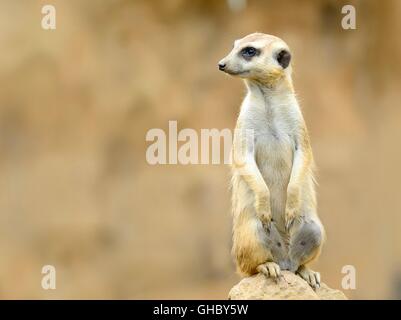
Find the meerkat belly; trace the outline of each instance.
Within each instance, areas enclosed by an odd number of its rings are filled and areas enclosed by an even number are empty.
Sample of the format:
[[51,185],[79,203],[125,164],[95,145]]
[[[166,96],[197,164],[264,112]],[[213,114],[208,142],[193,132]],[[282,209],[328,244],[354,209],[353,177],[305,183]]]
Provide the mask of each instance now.
[[279,224],[283,224],[285,220],[283,220],[285,208],[287,192],[287,188],[291,173],[293,157],[293,145],[288,135],[275,132],[274,134],[267,132],[264,136],[258,137],[256,145],[256,162],[270,192],[271,207],[273,219]]

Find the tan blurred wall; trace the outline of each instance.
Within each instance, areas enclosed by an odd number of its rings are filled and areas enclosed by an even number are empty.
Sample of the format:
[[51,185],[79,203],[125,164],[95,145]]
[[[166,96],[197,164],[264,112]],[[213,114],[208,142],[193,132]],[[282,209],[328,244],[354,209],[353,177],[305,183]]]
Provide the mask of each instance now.
[[[401,1],[331,1],[327,0],[281,1],[249,1],[245,10],[235,13],[229,11],[225,1],[131,1],[125,0],[77,1],[20,1],[2,0],[0,4],[0,241],[0,298],[225,298],[230,287],[238,280],[230,255],[231,227],[228,185],[229,169],[225,165],[153,166],[146,163],[146,132],[153,127],[167,129],[169,120],[177,120],[180,128],[233,128],[244,89],[240,81],[226,77],[216,69],[216,62],[230,50],[233,40],[251,32],[260,31],[277,35],[288,42],[294,53],[295,85],[311,135],[318,171],[318,198],[321,217],[327,230],[328,240],[316,267],[330,286],[340,288],[342,266],[352,264],[357,269],[357,290],[345,292],[352,298],[401,298],[401,258],[400,141]],[[40,28],[42,4],[54,4],[57,11],[57,29],[51,32]],[[48,292],[41,288],[41,267],[48,263],[57,268],[57,290]],[[357,30],[341,29],[341,5],[353,3],[357,11]]]

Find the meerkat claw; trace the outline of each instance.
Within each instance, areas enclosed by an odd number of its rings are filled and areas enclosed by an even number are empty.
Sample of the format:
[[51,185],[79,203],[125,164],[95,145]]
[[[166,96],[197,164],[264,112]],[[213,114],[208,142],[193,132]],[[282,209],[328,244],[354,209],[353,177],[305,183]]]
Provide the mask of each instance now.
[[292,218],[288,220],[287,221],[285,225],[286,231],[288,232],[292,226],[294,222],[294,218]]
[[260,273],[262,273],[268,277],[275,278],[281,277],[281,271],[279,265],[273,262],[267,262],[263,264],[262,264],[257,267],[257,271]]
[[266,221],[262,222],[262,225],[265,230],[270,230],[271,226],[272,220],[268,220],[270,221]]
[[320,288],[320,284],[321,280],[320,277],[320,273],[318,272],[315,273],[316,280],[317,288]]

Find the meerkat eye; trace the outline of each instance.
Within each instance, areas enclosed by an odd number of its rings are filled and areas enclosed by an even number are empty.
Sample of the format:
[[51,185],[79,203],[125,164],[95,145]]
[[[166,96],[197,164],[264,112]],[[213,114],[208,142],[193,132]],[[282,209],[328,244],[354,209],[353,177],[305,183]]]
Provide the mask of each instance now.
[[290,62],[291,58],[291,54],[286,50],[282,50],[277,54],[276,58],[278,62],[282,67],[283,69],[287,68]]
[[245,59],[249,59],[256,55],[258,52],[258,50],[253,47],[246,47],[241,50],[241,54]]

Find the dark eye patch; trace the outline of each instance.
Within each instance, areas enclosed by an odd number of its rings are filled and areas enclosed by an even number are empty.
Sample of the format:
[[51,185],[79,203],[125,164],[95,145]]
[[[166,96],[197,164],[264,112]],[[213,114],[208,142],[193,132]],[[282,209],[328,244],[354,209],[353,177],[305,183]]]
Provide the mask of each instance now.
[[246,60],[250,60],[253,57],[260,54],[260,50],[257,49],[253,47],[244,47],[240,52],[241,56]]
[[276,58],[278,62],[282,67],[283,69],[287,68],[290,62],[291,58],[291,54],[286,50],[282,50],[277,54]]

